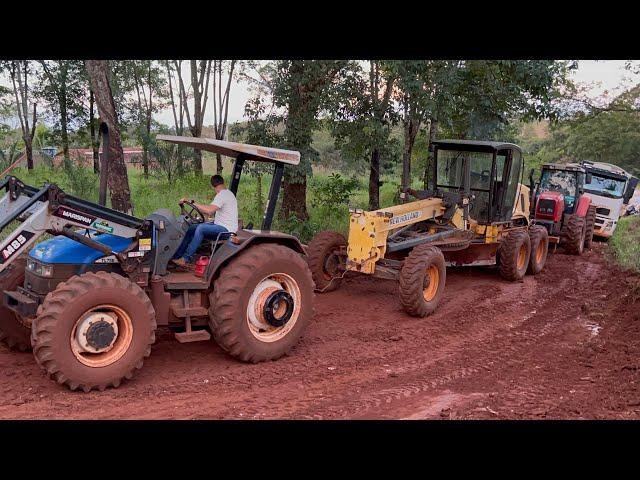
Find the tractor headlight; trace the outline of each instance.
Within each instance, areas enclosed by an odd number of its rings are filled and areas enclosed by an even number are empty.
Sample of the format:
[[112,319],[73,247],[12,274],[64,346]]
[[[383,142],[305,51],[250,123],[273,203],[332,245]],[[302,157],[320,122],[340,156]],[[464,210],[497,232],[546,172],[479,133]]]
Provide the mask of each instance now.
[[30,258],[27,261],[27,270],[28,270],[39,276],[46,277],[53,277],[53,265],[44,264]]

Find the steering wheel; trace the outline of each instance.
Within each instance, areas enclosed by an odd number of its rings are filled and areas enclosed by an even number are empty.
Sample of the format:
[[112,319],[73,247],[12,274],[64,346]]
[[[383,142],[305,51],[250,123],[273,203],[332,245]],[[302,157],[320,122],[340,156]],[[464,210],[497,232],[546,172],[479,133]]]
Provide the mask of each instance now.
[[[185,218],[189,224],[198,224],[203,223],[206,221],[203,213],[197,208],[193,202],[180,202],[179,204],[181,213]],[[188,209],[184,206],[186,205],[189,207]]]

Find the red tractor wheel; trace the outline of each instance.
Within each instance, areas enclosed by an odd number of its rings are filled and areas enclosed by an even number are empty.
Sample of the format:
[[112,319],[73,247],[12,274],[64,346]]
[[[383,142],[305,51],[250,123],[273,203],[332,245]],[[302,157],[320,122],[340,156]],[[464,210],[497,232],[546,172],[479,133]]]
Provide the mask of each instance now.
[[583,252],[585,244],[586,228],[585,218],[574,215],[569,215],[562,236],[562,243],[567,253],[575,255],[581,255]]

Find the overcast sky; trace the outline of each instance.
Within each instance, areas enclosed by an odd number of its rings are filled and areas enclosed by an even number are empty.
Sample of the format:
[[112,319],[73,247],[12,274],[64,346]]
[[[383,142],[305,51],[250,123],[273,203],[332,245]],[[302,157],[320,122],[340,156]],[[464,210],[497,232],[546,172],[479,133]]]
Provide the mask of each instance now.
[[[579,61],[578,68],[573,74],[577,82],[591,86],[590,92],[592,97],[598,96],[607,91],[610,96],[614,96],[619,93],[633,81],[628,71],[624,70],[625,60],[590,61]],[[229,110],[229,123],[235,122],[244,119],[244,107],[250,95],[246,82],[234,82],[231,87]],[[173,117],[169,108],[155,116],[156,120],[167,125],[173,125]],[[207,109],[204,124],[210,126],[213,122],[211,99]],[[0,84],[7,86],[11,83],[4,77],[0,79]],[[185,71],[186,79],[190,76]],[[640,61],[635,61],[637,65]]]
[[[575,81],[592,86],[590,91],[592,96],[598,96],[607,90],[611,96],[621,92],[624,88],[629,86],[630,78],[629,72],[624,69],[625,60],[590,61],[579,61],[578,68],[573,74]],[[231,87],[229,107],[229,123],[235,122],[244,119],[244,107],[250,95],[245,82],[234,82]],[[173,125],[172,111],[168,109],[156,116],[157,121],[169,125]],[[213,124],[213,113],[209,106],[203,124],[208,125]]]

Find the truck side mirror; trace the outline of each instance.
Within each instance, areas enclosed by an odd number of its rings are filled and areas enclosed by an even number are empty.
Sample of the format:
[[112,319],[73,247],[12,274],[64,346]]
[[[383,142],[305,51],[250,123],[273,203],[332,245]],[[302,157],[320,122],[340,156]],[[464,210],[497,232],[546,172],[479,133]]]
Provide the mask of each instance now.
[[592,180],[592,174],[590,173],[586,173],[585,180],[585,184],[591,184]]
[[635,177],[632,177],[628,180],[627,187],[623,196],[623,202],[624,204],[628,204],[628,203],[633,196],[635,191],[636,186],[638,185],[639,179]]

